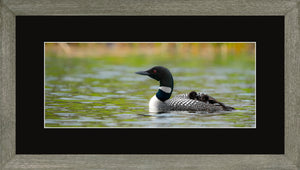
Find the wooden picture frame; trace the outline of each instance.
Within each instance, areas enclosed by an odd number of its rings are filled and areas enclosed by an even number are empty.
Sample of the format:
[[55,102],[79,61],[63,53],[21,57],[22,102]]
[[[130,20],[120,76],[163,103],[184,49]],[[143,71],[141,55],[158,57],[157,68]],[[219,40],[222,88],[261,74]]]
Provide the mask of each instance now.
[[[295,0],[249,1],[235,0],[225,1],[193,0],[181,1],[177,0],[173,1],[138,1],[130,0],[125,2],[120,0],[104,0],[98,1],[94,0],[86,1],[82,0],[78,1],[67,0],[47,1],[38,1],[2,0],[0,3],[0,75],[0,112],[1,117],[0,128],[1,159],[0,166],[4,169],[40,169],[44,168],[53,169],[107,169],[111,168],[118,169],[188,169],[286,169],[300,169],[300,132],[300,117],[298,111],[300,109],[299,102],[299,92],[298,88],[300,79],[300,72],[299,67],[300,59],[298,55],[300,52],[300,28],[299,24],[300,16],[300,2]],[[61,154],[57,155],[26,155],[16,154],[16,67],[15,63],[16,47],[16,31],[15,16],[20,16],[22,15],[231,15],[235,16],[244,15],[278,15],[285,16],[285,133],[285,154],[279,155],[228,155],[224,154],[220,155],[121,155],[65,155]]]

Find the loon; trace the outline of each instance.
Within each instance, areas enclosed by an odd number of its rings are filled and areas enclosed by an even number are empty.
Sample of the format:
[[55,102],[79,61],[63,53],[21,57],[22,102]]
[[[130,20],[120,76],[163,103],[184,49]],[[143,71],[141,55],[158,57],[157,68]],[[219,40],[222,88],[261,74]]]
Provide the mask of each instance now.
[[181,94],[177,95],[170,99],[173,91],[174,84],[172,75],[170,71],[166,68],[162,66],[156,66],[144,71],[139,71],[135,73],[141,75],[146,75],[158,81],[159,81],[160,85],[158,90],[156,94],[152,97],[149,103],[149,112],[154,112],[158,113],[170,111],[205,111],[209,112],[224,111],[230,111],[235,109],[229,106],[226,106],[212,97],[206,94],[200,93],[193,91],[188,94]]

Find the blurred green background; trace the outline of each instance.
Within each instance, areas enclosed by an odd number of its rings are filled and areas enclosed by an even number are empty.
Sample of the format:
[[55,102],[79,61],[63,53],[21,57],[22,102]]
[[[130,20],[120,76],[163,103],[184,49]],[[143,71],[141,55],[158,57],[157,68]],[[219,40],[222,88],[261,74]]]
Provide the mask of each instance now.
[[177,64],[189,67],[204,65],[224,65],[238,67],[249,67],[254,69],[255,63],[255,43],[45,43],[45,48],[47,56],[53,56],[79,58],[101,58],[101,61],[113,64],[123,64],[137,66],[142,66],[150,64],[157,65],[161,65],[170,63]]

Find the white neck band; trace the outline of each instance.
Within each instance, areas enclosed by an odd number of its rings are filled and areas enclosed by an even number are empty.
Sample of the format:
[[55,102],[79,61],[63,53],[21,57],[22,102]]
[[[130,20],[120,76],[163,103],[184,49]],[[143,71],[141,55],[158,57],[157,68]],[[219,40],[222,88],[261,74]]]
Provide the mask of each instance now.
[[160,86],[159,89],[160,89],[166,93],[171,93],[172,89],[169,87],[164,86]]

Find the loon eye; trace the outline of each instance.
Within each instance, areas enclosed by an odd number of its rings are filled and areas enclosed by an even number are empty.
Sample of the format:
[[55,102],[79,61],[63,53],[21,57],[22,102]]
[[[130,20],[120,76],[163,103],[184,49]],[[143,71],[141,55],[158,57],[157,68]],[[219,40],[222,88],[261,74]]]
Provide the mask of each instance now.
[[154,75],[157,71],[158,70],[153,70]]

